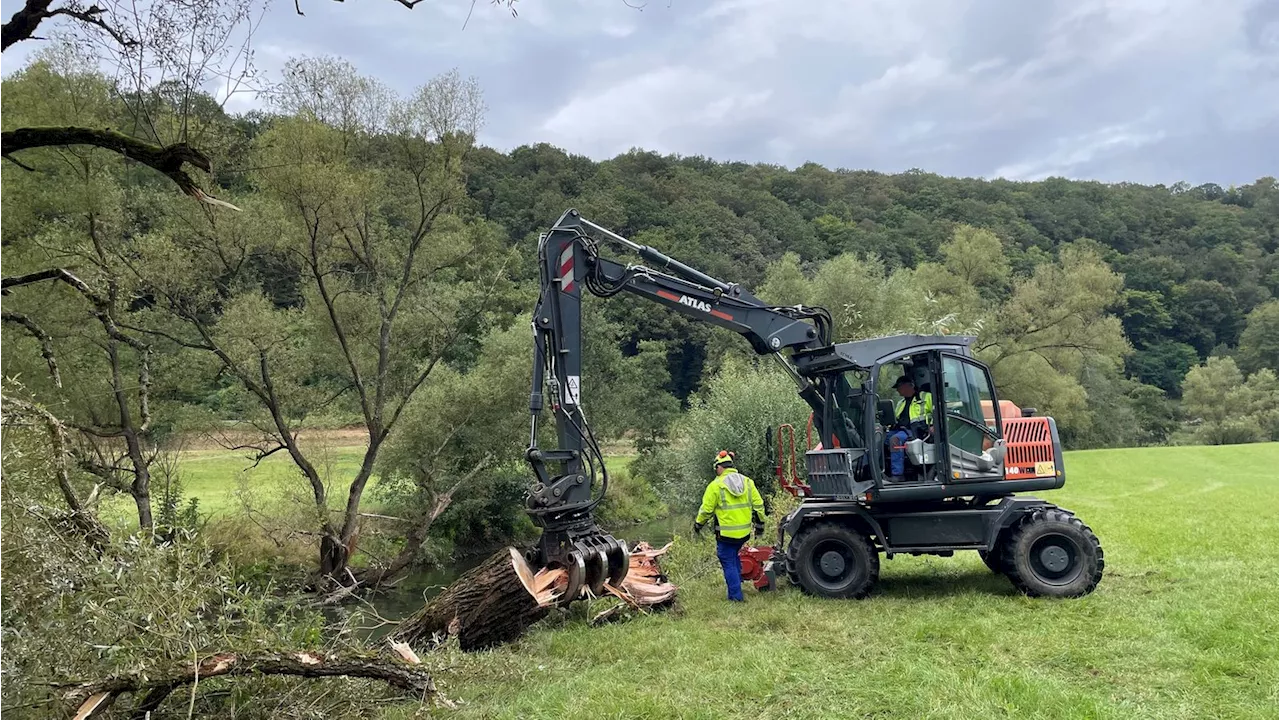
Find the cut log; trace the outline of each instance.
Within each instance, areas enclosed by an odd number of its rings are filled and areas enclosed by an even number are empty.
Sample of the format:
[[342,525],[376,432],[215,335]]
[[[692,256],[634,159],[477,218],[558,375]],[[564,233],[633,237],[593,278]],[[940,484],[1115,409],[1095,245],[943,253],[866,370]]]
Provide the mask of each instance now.
[[[535,572],[515,548],[505,548],[462,576],[400,625],[390,638],[391,643],[405,643],[427,651],[456,636],[463,651],[483,650],[518,639],[533,624],[544,618],[562,596],[569,584],[568,573],[562,569],[543,569]],[[657,549],[642,541],[631,553],[628,573],[618,587],[605,583],[606,590],[635,610],[667,607],[673,602],[677,589],[658,566],[658,558],[667,552],[672,545]]]
[[563,571],[547,570],[535,573],[518,551],[507,547],[463,575],[412,616],[404,621],[390,639],[394,642],[405,643],[429,650],[455,635],[463,651],[481,650],[512,641],[520,637],[527,628],[543,618],[562,593],[568,581]]

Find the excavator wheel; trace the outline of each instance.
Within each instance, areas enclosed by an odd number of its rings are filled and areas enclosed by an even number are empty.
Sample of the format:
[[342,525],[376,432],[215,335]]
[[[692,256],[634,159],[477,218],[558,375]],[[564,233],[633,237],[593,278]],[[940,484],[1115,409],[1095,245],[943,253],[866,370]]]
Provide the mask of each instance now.
[[1090,528],[1075,516],[1056,508],[1034,510],[1026,514],[1012,530],[1002,548],[1004,572],[1019,591],[1031,597],[1075,598],[1091,593],[1101,579],[1104,568],[1104,555],[1099,541]]
[[830,598],[848,598],[859,599],[867,596],[879,578],[879,556],[868,537],[849,525],[835,522],[819,522],[803,529],[793,537],[787,552],[787,575],[807,594]]

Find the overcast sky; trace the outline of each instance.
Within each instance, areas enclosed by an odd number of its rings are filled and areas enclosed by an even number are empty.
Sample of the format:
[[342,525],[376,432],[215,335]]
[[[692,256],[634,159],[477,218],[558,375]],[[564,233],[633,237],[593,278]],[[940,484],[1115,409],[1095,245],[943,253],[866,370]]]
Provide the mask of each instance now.
[[[517,0],[519,16],[480,0],[464,30],[468,0],[425,0],[410,12],[392,0],[301,0],[306,17],[296,16],[290,2],[277,2],[257,29],[257,65],[273,72],[291,55],[337,54],[404,93],[451,66],[480,79],[490,109],[481,141],[504,150],[541,140],[600,160],[634,147],[727,160],[898,171],[914,167],[949,175],[1034,179],[1053,175],[1114,181],[1240,184],[1279,172],[1277,0],[652,0],[639,11],[640,0]],[[19,45],[4,55],[7,75],[27,52]],[[251,108],[254,98],[239,95],[229,107]],[[20,0],[2,0],[6,19]]]

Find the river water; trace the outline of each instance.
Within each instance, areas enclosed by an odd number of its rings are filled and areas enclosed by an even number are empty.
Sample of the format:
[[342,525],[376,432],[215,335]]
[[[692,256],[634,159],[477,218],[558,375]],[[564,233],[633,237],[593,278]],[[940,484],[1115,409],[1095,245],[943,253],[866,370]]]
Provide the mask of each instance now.
[[[394,620],[407,617],[464,573],[480,564],[497,549],[492,549],[487,552],[462,557],[447,565],[420,569],[411,574],[395,588],[370,599],[373,605],[383,617]],[[667,543],[679,532],[687,534],[691,526],[691,519],[676,515],[644,523],[618,528],[605,528],[616,537],[626,540],[629,547],[643,541],[657,547]]]

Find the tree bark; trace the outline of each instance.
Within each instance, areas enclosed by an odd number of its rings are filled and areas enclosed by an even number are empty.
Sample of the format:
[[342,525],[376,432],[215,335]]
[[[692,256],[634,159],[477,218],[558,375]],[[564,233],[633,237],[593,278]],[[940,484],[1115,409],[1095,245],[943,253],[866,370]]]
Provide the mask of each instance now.
[[545,571],[535,574],[518,551],[507,547],[462,576],[402,624],[390,639],[429,649],[456,635],[463,651],[481,650],[512,641],[520,637],[527,628],[543,618],[559,595],[561,571]]
[[63,691],[62,697],[72,712],[81,712],[80,717],[93,717],[105,710],[121,693],[142,693],[142,705],[158,706],[161,699],[176,688],[213,677],[255,675],[289,675],[310,678],[342,676],[378,679],[417,697],[424,698],[435,693],[433,680],[425,668],[406,662],[384,658],[355,656],[349,657],[329,656],[313,651],[296,652],[224,653],[208,657],[196,664],[188,663],[137,674],[125,674],[74,685]]
[[48,9],[53,0],[27,0],[24,7],[15,12],[11,17],[0,29],[0,50],[7,49],[14,44],[32,37],[40,23],[49,16]]
[[64,127],[26,127],[0,133],[0,156],[9,157],[11,153],[33,148],[76,145],[85,145],[103,148],[148,166],[169,177],[182,192],[206,203],[238,210],[235,206],[207,195],[186,172],[183,165],[190,165],[205,172],[212,172],[211,160],[204,152],[185,143],[163,146],[150,143],[107,128]]

